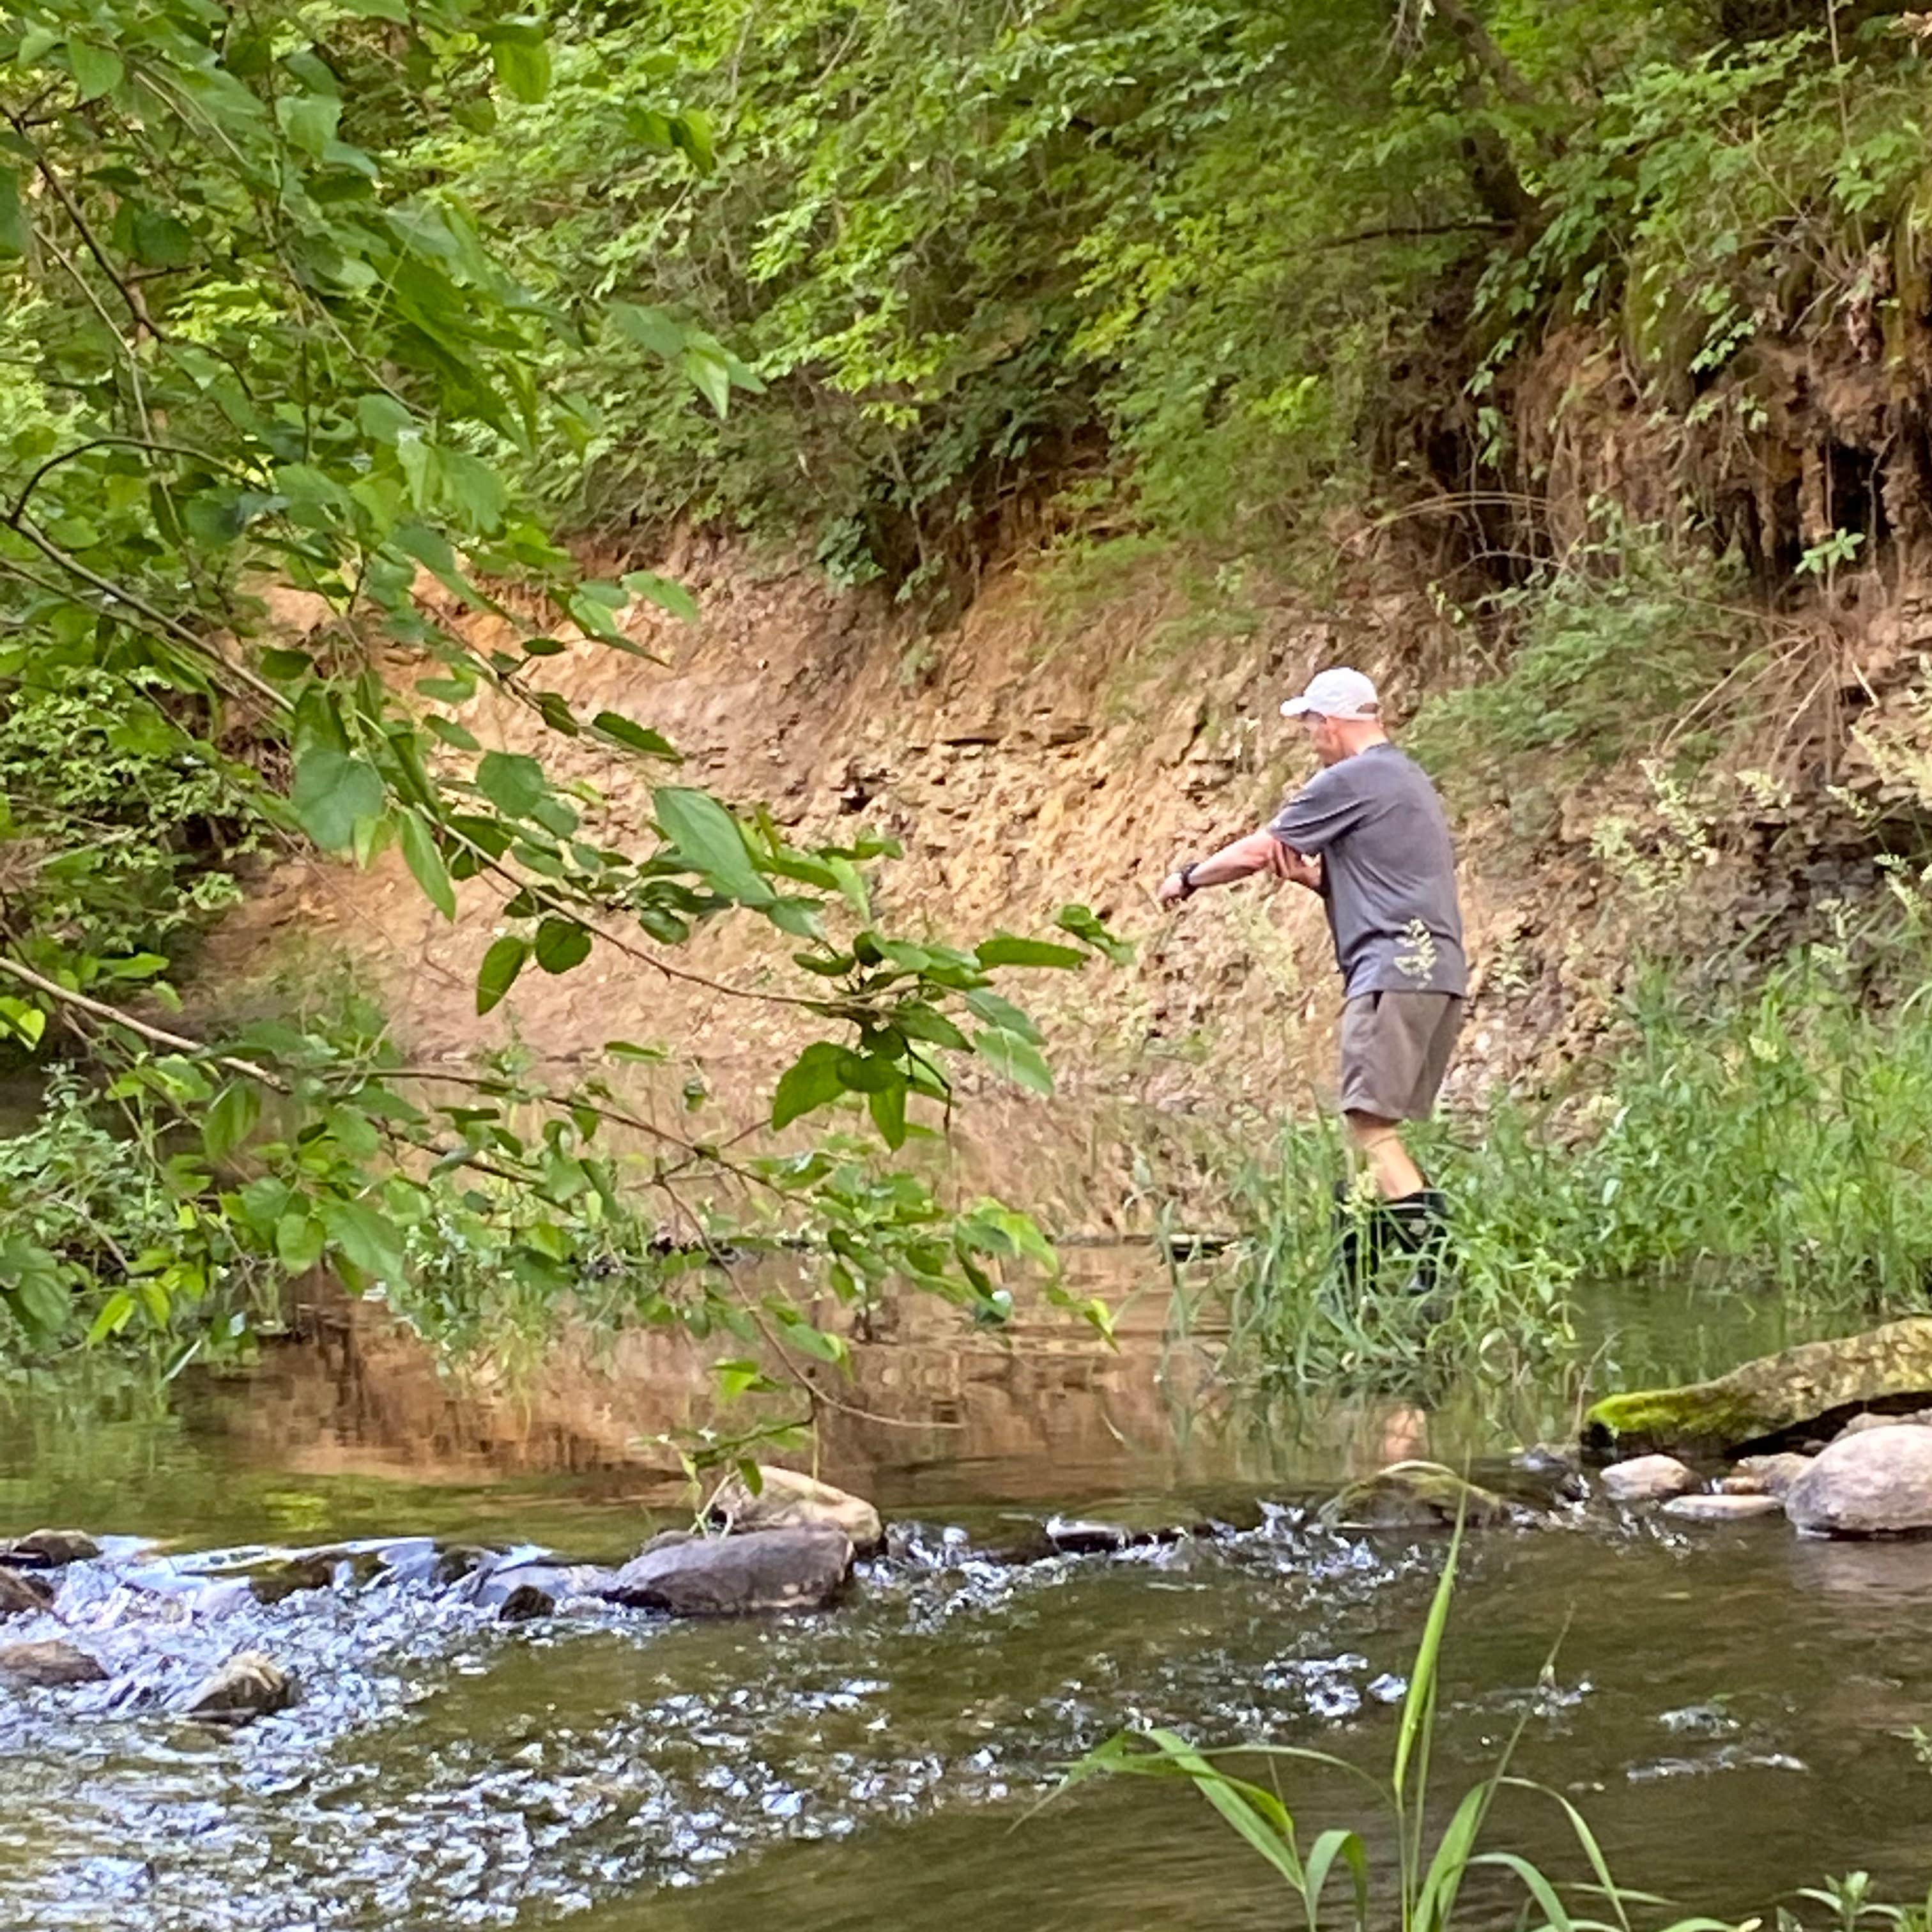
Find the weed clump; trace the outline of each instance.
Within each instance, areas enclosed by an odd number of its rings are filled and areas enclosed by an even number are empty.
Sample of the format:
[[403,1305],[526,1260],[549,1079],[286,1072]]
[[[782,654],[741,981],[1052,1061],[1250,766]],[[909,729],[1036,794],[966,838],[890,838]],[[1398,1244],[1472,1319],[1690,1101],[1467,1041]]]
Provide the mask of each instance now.
[[1626,1003],[1622,1050],[1540,1106],[1502,1095],[1480,1117],[1437,1123],[1418,1142],[1420,1156],[1451,1204],[1454,1262],[1448,1281],[1425,1296],[1398,1257],[1370,1285],[1351,1291],[1340,1280],[1330,1184],[1344,1160],[1338,1131],[1325,1122],[1287,1124],[1268,1158],[1231,1169],[1228,1184],[1250,1233],[1221,1277],[1236,1340],[1273,1378],[1331,1388],[1406,1385],[1469,1372],[1508,1379],[1578,1354],[1584,1346],[1577,1304],[1585,1288],[1645,1280],[1686,1280],[1720,1290],[1789,1298],[1808,1320],[1824,1326],[1923,1307],[1932,1279],[1932,1222],[1922,1210],[1932,1172],[1932,936],[1927,878],[1892,868],[1894,920],[1882,936],[1850,933],[1796,950],[1750,988],[1712,996],[1660,968],[1643,973]]

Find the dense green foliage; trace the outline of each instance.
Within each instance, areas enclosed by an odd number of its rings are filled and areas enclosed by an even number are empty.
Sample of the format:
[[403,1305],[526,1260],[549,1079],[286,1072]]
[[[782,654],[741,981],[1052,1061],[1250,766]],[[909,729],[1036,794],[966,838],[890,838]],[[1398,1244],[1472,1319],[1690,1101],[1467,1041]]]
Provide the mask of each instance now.
[[[1051,1084],[1030,1022],[993,984],[1006,968],[1074,968],[1113,942],[1077,908],[1054,944],[997,933],[973,950],[903,943],[874,926],[866,869],[891,849],[878,840],[807,850],[671,776],[676,752],[648,726],[608,710],[580,719],[542,678],[564,632],[635,651],[619,619],[636,598],[686,610],[684,592],[644,572],[614,584],[586,580],[531,499],[526,479],[581,442],[582,414],[547,376],[610,330],[643,330],[678,385],[662,406],[718,418],[756,378],[701,331],[532,290],[501,264],[476,217],[411,152],[547,92],[552,52],[541,23],[488,3],[218,6],[207,0],[54,0],[0,22],[0,270],[9,291],[4,502],[0,506],[0,772],[8,782],[0,1021],[18,1049],[85,1066],[91,1087],[57,1079],[40,1128],[9,1150],[0,1252],[0,1346],[147,1334],[168,1354],[232,1336],[253,1302],[325,1258],[354,1286],[386,1286],[448,1330],[448,1258],[555,1305],[597,1270],[632,1316],[839,1354],[782,1289],[741,1288],[720,1244],[798,1246],[843,1300],[871,1298],[893,1275],[1001,1317],[1000,1262],[1052,1260],[1031,1223],[992,1202],[948,1213],[924,1184],[877,1160],[950,1103],[949,1055],[973,1053],[1024,1084]],[[201,915],[228,900],[253,848],[307,842],[365,866],[393,849],[446,917],[462,889],[494,904],[499,926],[476,991],[488,1012],[526,969],[566,974],[601,946],[660,974],[699,924],[738,911],[766,922],[796,963],[793,988],[757,993],[826,1024],[773,1096],[776,1128],[858,1096],[877,1139],[746,1159],[628,1117],[602,1073],[560,1090],[532,1084],[514,1060],[411,1071],[374,1015],[310,1028],[276,1017],[214,1042],[179,1031],[167,1010]],[[449,711],[483,688],[664,770],[644,850],[611,850],[582,836],[589,796],[554,784],[536,758],[484,748]],[[262,634],[261,590],[278,578],[328,599],[335,622],[304,650]],[[653,110],[634,134],[690,175],[712,164],[702,118]],[[385,687],[374,638],[415,647],[429,670],[404,703]],[[447,601],[498,620],[487,648],[440,615]],[[607,1150],[618,1125],[655,1142],[637,1158]],[[652,1051],[613,1041],[614,1064]]]
[[[646,3],[589,9],[561,46],[549,99],[426,142],[422,164],[465,187],[508,235],[530,284],[560,302],[613,296],[649,305],[650,315],[560,371],[597,415],[583,516],[625,522],[688,512],[794,536],[805,519],[835,573],[932,591],[973,567],[1004,508],[1048,492],[1091,530],[1126,520],[1269,555],[1321,528],[1321,514],[1476,491],[1469,526],[1484,543],[1533,542],[1534,518],[1496,494],[1535,487],[1511,452],[1509,394],[1552,328],[1585,322],[1691,425],[1738,436],[1760,425],[1779,384],[1750,348],[1794,328],[1882,326],[1898,352],[1906,332],[1885,297],[1922,276],[1924,58],[1894,16],[1769,6],[1499,4],[1259,9],[1225,0],[1094,6],[947,0],[938,9],[824,0],[685,9]],[[664,405],[673,380],[651,355],[667,312],[730,344],[770,389],[719,433]],[[713,134],[721,166],[698,182],[656,142],[649,98],[670,74]]]

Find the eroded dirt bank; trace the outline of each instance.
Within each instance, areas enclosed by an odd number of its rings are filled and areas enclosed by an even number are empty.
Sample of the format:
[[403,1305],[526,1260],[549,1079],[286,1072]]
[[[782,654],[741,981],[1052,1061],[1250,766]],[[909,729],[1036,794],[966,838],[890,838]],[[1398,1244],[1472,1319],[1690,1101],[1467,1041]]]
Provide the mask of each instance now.
[[[1067,1172],[1042,1174],[1037,1136],[1015,1123],[1028,1102],[999,1095],[963,1117],[962,1152],[990,1181],[1010,1184],[1014,1146],[1036,1192],[1081,1193],[1104,1220],[1133,1193],[1135,1138],[1190,1115],[1313,1107],[1324,1097],[1338,999],[1319,908],[1296,889],[1252,886],[1163,916],[1150,894],[1163,869],[1256,824],[1308,770],[1307,755],[1276,705],[1322,663],[1353,661],[1382,678],[1397,720],[1468,668],[1467,647],[1419,586],[1419,572],[1378,566],[1318,614],[1298,596],[1250,590],[1239,623],[1202,619],[1182,586],[1147,573],[1130,592],[1071,604],[1049,574],[1022,561],[993,578],[957,626],[927,637],[876,596],[837,594],[808,572],[774,568],[715,538],[691,536],[656,562],[692,588],[702,614],[690,625],[644,608],[628,621],[662,662],[651,664],[580,640],[544,665],[545,681],[582,713],[608,706],[662,730],[683,750],[692,779],[814,835],[880,829],[904,841],[905,858],[883,868],[880,921],[917,937],[1040,928],[1069,900],[1092,905],[1139,947],[1131,968],[1036,976],[1029,988],[1079,1120],[1058,1130]],[[1822,900],[1876,890],[1875,840],[1834,785],[1900,791],[1899,773],[1786,720],[1774,746],[1799,795],[1778,803],[1720,778],[1697,802],[1698,827],[1687,843],[1634,763],[1539,782],[1506,764],[1440,773],[1458,804],[1462,886],[1476,969],[1473,1020],[1450,1083],[1450,1105],[1472,1107],[1496,1081],[1537,1088],[1598,1040],[1634,947],[1734,956],[1736,941],[1774,946]],[[281,968],[292,985],[336,952],[351,958],[417,1056],[455,1056],[519,1037],[546,1061],[583,1064],[614,1037],[667,1042],[678,1058],[644,1099],[671,1108],[693,1076],[736,1120],[796,1047],[782,1009],[668,981],[605,950],[563,978],[526,974],[500,1009],[479,1021],[471,994],[479,957],[498,928],[488,891],[466,886],[458,922],[445,924],[393,860],[367,875],[314,862],[284,866],[217,939],[206,984],[242,986]],[[1828,709],[1856,694],[1867,719],[1911,730],[1932,617],[1921,594],[1870,584],[1808,622]],[[484,742],[538,749],[557,776],[596,788],[593,835],[634,847],[649,837],[650,790],[664,768],[533,728],[526,716],[480,698],[461,714]],[[688,962],[733,987],[755,989],[787,970],[764,926],[742,920],[702,937]],[[298,632],[326,614],[290,598],[280,614]]]

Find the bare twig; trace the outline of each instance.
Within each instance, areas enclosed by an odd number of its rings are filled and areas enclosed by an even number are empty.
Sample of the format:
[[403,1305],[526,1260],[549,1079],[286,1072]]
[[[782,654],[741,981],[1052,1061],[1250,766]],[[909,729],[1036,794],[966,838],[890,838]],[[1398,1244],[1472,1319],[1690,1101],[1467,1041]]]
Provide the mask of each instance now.
[[153,320],[139,289],[131,286],[115,266],[97,238],[76,197],[52,167],[22,118],[13,109],[0,105],[0,110],[33,158],[38,171],[103,273],[120,295],[139,328],[158,340],[166,338]]
[[137,437],[112,434],[96,436],[49,457],[36,468],[22,487],[4,521],[16,525],[34,490],[50,472],[65,464],[101,448],[122,447],[190,458],[217,468],[227,469],[237,474],[245,474],[231,464],[201,451],[184,446]]
[[58,983],[14,959],[0,956],[0,971],[60,1004],[123,1028],[152,1043],[208,1060],[287,1096],[292,1090],[280,1076],[253,1061],[236,1056],[211,1052],[204,1043],[135,1018],[122,1010]]
[[184,646],[198,659],[214,665],[220,676],[232,678],[282,712],[291,708],[286,696],[246,667],[230,662],[190,628],[123,586],[104,578],[56,544],[22,512],[16,511],[0,520],[56,565],[107,597],[122,604]]

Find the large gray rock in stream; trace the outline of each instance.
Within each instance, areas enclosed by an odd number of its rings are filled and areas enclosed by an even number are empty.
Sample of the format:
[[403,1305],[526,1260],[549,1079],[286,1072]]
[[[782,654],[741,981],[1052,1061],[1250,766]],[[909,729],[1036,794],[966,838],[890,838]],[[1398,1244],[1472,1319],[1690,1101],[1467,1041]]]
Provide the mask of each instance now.
[[884,1528],[878,1510],[870,1502],[801,1473],[778,1466],[759,1466],[759,1486],[755,1493],[742,1476],[734,1474],[722,1483],[706,1506],[706,1519],[716,1527],[739,1534],[827,1525],[844,1532],[860,1556],[876,1553],[884,1544]]
[[64,1688],[105,1681],[109,1674],[94,1657],[71,1643],[57,1640],[0,1646],[0,1681],[43,1688]]
[[0,1550],[0,1562],[28,1568],[53,1568],[97,1559],[102,1555],[100,1545],[93,1538],[81,1532],[43,1528],[30,1532]]
[[1320,1519],[1330,1528],[1361,1529],[1449,1527],[1460,1522],[1471,1528],[1525,1525],[1538,1520],[1538,1513],[1468,1480],[1445,1466],[1418,1460],[1397,1462],[1351,1484],[1322,1507]]
[[1678,1496],[1697,1486],[1696,1473],[1673,1456],[1649,1454],[1614,1464],[1603,1470],[1600,1480],[1604,1492],[1612,1501],[1622,1504],[1662,1500]]
[[1768,1495],[1745,1493],[1696,1493],[1677,1496],[1663,1503],[1662,1514],[1680,1520],[1708,1523],[1730,1522],[1778,1514],[1780,1505]]
[[723,1616],[823,1608],[838,1595],[850,1571],[854,1553],[850,1538],[835,1526],[771,1529],[721,1538],[658,1538],[604,1585],[598,1593],[617,1603],[680,1616]]
[[1868,1429],[1836,1441],[1820,1454],[1786,1492],[1784,1502],[1788,1518],[1802,1532],[1842,1537],[1886,1536],[1932,1532],[1932,1430],[1912,1424]]
[[284,1710],[296,1701],[297,1686],[290,1674],[265,1654],[253,1651],[240,1653],[191,1690],[178,1706],[184,1714],[208,1723],[238,1726],[259,1716]]
[[613,1579],[610,1571],[589,1565],[561,1564],[548,1552],[525,1551],[487,1558],[454,1586],[452,1595],[480,1609],[495,1610],[500,1621],[515,1623],[551,1616],[573,1606],[583,1607],[604,1594]]
[[1583,1433],[1586,1448],[1625,1456],[1648,1450],[1690,1456],[1733,1451],[1747,1444],[1775,1443],[1829,1420],[1832,1425],[1855,1410],[1874,1408],[1900,1412],[1919,1408],[1932,1393],[1932,1316],[1899,1320],[1858,1336],[1804,1345],[1744,1365],[1714,1381],[1674,1388],[1631,1392],[1605,1397],[1586,1412]]
[[51,1608],[56,1592],[39,1576],[0,1566],[0,1619],[18,1615],[38,1614]]
[[1759,1492],[1781,1502],[1796,1482],[1810,1469],[1814,1458],[1789,1450],[1778,1454],[1742,1458],[1735,1466],[1732,1477],[1727,1480],[1726,1487],[1735,1483],[1739,1492]]

